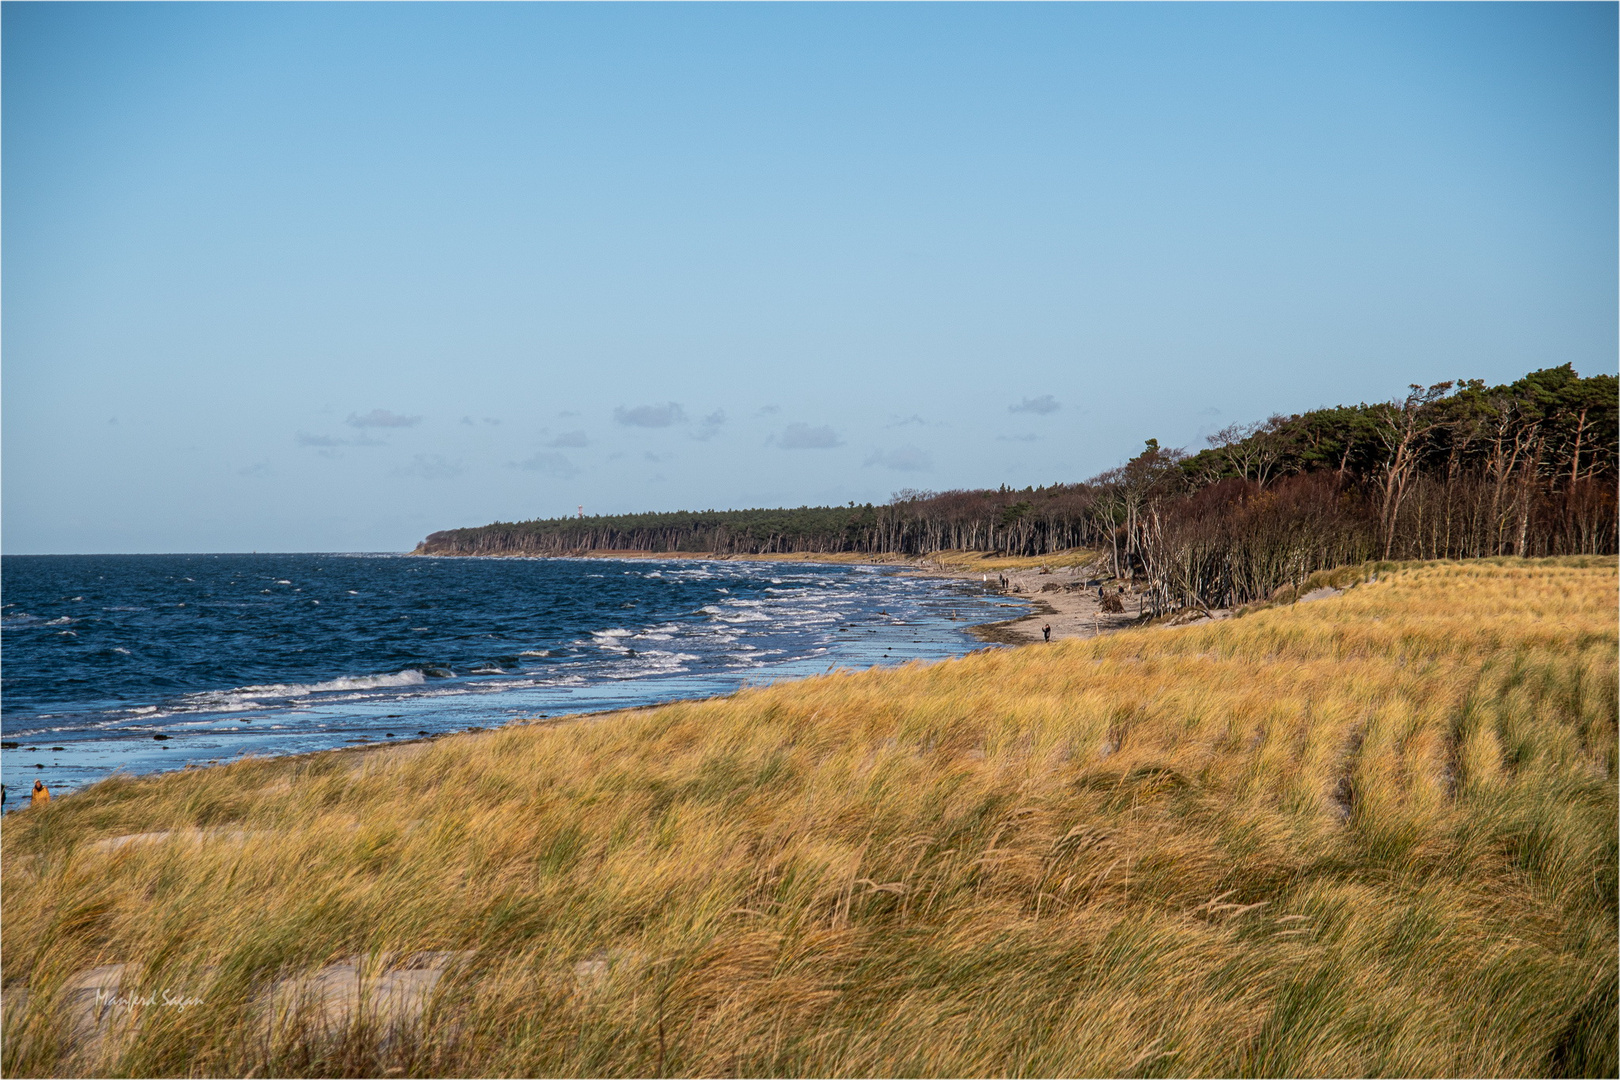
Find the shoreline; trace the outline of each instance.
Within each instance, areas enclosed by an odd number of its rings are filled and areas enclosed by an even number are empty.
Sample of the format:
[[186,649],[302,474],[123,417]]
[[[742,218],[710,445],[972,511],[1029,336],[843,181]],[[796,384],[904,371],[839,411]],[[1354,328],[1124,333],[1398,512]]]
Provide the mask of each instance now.
[[[991,646],[1020,646],[1042,642],[1042,625],[1052,625],[1052,640],[1089,638],[1142,624],[1134,610],[1113,614],[1101,613],[1095,590],[1086,590],[1087,574],[1096,561],[1094,553],[1067,552],[1045,559],[976,552],[944,552],[922,557],[849,553],[775,553],[754,556],[688,552],[674,553],[615,550],[564,556],[503,555],[482,557],[760,562],[885,567],[908,576],[967,582],[977,579],[995,596],[1028,602],[1032,610],[1009,619],[975,624],[962,628],[975,639]],[[123,775],[146,776],[224,767],[240,760],[305,757],[324,754],[346,755],[357,762],[398,753],[410,754],[427,743],[456,735],[475,735],[518,727],[597,720],[677,703],[713,700],[715,695],[700,695],[663,702],[549,715],[498,717],[492,714],[482,718],[489,726],[476,724],[417,737],[280,753],[249,752],[203,762],[197,761]],[[59,798],[95,786],[94,781],[62,792]],[[6,807],[8,813],[25,807]]]
[[[1102,581],[1111,592],[1121,584],[1110,573],[1101,572],[1102,552],[1072,550],[1044,556],[1006,556],[995,552],[945,551],[918,556],[848,552],[798,552],[741,554],[706,552],[660,552],[637,549],[590,549],[558,554],[521,553],[444,554],[413,551],[412,556],[434,558],[584,559],[738,561],[877,566],[896,568],[915,575],[963,581],[978,579],[988,586],[995,577],[999,595],[1031,601],[1033,612],[1011,619],[975,625],[968,631],[985,643],[1013,646],[1043,642],[1043,626],[1052,626],[1051,640],[1085,639],[1143,624],[1140,594],[1125,592],[1123,613],[1104,612],[1092,581]],[[1211,612],[1210,618],[1226,618],[1226,612]]]
[[[17,809],[34,779],[44,780],[56,797],[82,790],[112,775],[137,776],[195,770],[247,758],[274,758],[359,750],[368,755],[390,746],[409,746],[429,737],[571,718],[720,696],[754,684],[804,678],[834,664],[847,670],[958,657],[981,647],[975,625],[1027,609],[940,575],[913,575],[911,565],[883,567],[845,556],[835,561],[807,559],[717,560],[744,564],[688,572],[760,581],[822,571],[848,583],[849,618],[871,630],[832,634],[824,656],[765,656],[765,670],[675,672],[667,679],[602,678],[556,690],[523,686],[494,696],[429,694],[418,702],[383,693],[380,700],[293,702],[312,715],[293,721],[278,718],[279,712],[178,717],[138,730],[11,730],[7,724],[6,811]],[[496,581],[535,576],[565,591],[576,577],[617,575],[600,556],[587,564],[552,568],[490,567],[475,576]],[[646,573],[666,561],[662,552],[637,553]],[[683,553],[681,561],[710,562],[705,553]],[[925,602],[913,612],[902,596]],[[666,565],[666,573],[681,573],[677,562]]]

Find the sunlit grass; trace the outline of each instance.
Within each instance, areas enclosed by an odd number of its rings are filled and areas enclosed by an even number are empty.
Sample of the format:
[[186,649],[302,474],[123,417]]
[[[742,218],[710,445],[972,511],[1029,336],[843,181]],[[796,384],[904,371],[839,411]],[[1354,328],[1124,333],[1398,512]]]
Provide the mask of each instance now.
[[[943,663],[829,676],[597,720],[512,728],[375,752],[260,761],[146,779],[116,779],[5,821],[3,945],[7,988],[29,987],[27,1006],[6,1009],[5,1074],[96,1074],[873,1075],[1613,1075],[1616,1067],[1616,570],[1613,558],[1413,565],[1325,601],[1262,610],[1240,619],[979,654]],[[348,956],[474,949],[444,983],[422,1026],[386,1040],[360,1021],[333,1035],[306,1024],[268,1028],[257,1003],[267,982]],[[141,1010],[133,1035],[74,1051],[52,996],[70,974],[111,962],[135,964],[141,987],[181,989],[206,1005]],[[228,829],[216,838],[97,850],[94,841],[137,832]]]
[[979,571],[991,573],[1047,569],[1054,570],[1081,567],[1101,566],[1105,557],[1101,552],[1084,548],[1072,548],[1064,551],[1038,556],[1012,556],[998,553],[967,550],[945,550],[932,552],[920,557],[923,563],[954,571]]

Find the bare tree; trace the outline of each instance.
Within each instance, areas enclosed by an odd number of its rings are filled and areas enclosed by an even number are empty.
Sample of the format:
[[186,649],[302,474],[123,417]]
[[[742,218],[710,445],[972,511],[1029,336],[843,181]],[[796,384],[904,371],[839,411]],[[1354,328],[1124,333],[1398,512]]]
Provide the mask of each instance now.
[[1262,489],[1282,458],[1283,444],[1281,436],[1288,422],[1288,418],[1278,413],[1263,421],[1231,424],[1208,437],[1206,441],[1217,450],[1234,471],[1243,479],[1253,479]]
[[1381,526],[1384,539],[1383,558],[1390,558],[1400,508],[1420,463],[1421,442],[1442,420],[1430,406],[1448,393],[1455,383],[1449,381],[1426,387],[1412,383],[1404,400],[1381,405],[1374,411],[1375,430],[1388,455],[1380,482],[1381,506]]

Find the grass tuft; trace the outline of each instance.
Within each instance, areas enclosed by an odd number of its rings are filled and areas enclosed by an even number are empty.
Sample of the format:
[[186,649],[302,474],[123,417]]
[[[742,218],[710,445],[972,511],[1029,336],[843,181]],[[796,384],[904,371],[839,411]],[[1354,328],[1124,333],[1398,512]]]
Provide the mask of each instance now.
[[[1492,560],[1360,568],[1304,584],[1349,589],[1333,599],[1254,611],[1240,619],[985,653],[932,665],[843,673],[599,719],[510,728],[375,751],[261,760],[147,778],[117,778],[6,820],[0,875],[6,996],[3,1070],[9,1075],[690,1075],[1614,1075],[1616,1070],[1617,710],[1614,559]],[[335,1022],[317,1003],[272,1019],[270,991],[352,963],[357,985],[377,988],[422,954],[457,955],[417,1011],[362,1006]],[[73,1024],[76,978],[113,963],[125,965],[121,993],[195,996],[192,1007],[139,1006],[103,1031]],[[99,840],[159,831],[169,839],[110,848]]]

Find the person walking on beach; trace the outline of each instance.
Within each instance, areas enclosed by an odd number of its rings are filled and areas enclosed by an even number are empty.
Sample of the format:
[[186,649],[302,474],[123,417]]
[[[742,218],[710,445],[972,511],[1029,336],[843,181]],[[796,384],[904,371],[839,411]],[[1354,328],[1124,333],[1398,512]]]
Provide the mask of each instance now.
[[47,787],[42,781],[36,780],[33,786],[32,795],[29,806],[34,807],[46,804],[50,801],[51,797]]
[[1052,629],[1049,623],[1044,625],[1043,626],[1043,637],[1046,642],[1050,643]]

